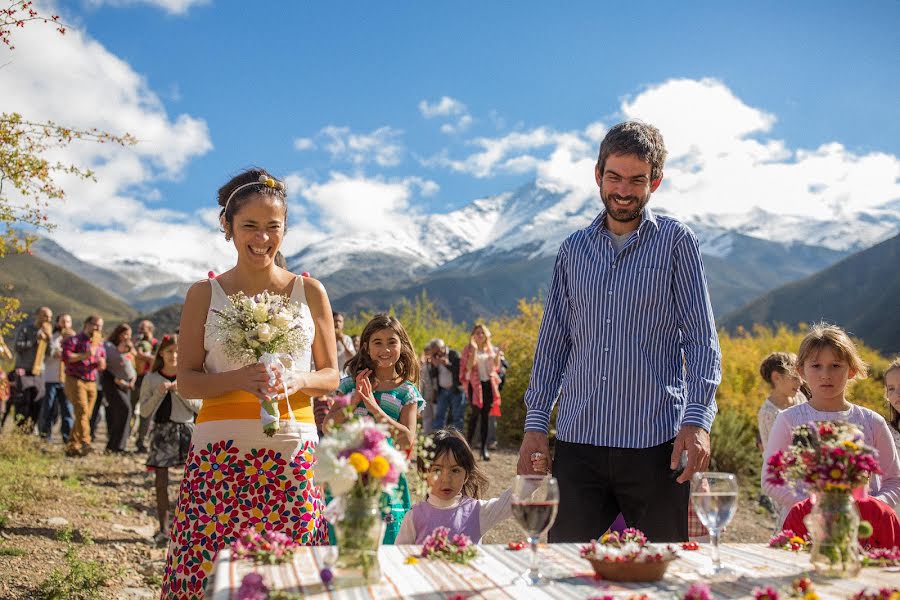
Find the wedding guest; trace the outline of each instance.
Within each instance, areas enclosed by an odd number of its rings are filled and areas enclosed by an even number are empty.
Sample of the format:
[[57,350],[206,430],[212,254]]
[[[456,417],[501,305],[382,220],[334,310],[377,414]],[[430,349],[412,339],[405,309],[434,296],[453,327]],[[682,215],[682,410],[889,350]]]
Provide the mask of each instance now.
[[809,401],[784,410],[776,418],[766,446],[761,478],[763,490],[780,508],[779,525],[783,522],[789,509],[807,496],[791,486],[773,484],[769,482],[769,458],[777,452],[788,448],[792,441],[792,429],[798,425],[822,421],[842,421],[855,424],[862,430],[865,443],[875,448],[882,475],[871,478],[868,491],[871,495],[896,509],[900,500],[900,460],[888,425],[884,418],[875,411],[849,402],[845,397],[848,381],[867,377],[867,368],[852,341],[844,330],[834,325],[820,323],[813,326],[801,343],[798,355],[799,374],[808,384],[812,394]]
[[101,382],[106,400],[106,417],[108,441],[106,451],[112,453],[120,453],[126,451],[130,428],[130,420],[132,413],[131,395],[137,377],[133,361],[134,347],[131,339],[132,331],[128,323],[120,323],[107,338],[104,347],[107,359],[107,368],[101,373]]
[[62,359],[65,366],[65,396],[72,402],[74,409],[74,424],[66,452],[67,456],[85,456],[93,451],[91,444],[90,418],[97,398],[97,388],[98,372],[106,369],[106,355],[101,341],[102,337],[103,319],[97,314],[88,316],[84,323],[82,332],[63,341]]
[[462,432],[465,415],[465,397],[463,386],[460,382],[461,357],[459,352],[447,346],[443,339],[435,338],[430,343],[433,348],[430,363],[430,368],[437,385],[437,397],[435,406],[433,427],[436,431],[450,426]]
[[[10,397],[11,385],[7,374],[5,370],[0,367],[0,429],[1,431],[7,414],[7,404]],[[0,361],[6,361],[13,359],[13,354],[6,345],[1,336],[0,339]]]
[[346,375],[345,368],[346,363],[355,355],[356,351],[353,341],[350,336],[345,333],[343,329],[344,325],[344,316],[341,312],[333,311],[333,317],[335,328],[335,333],[338,363],[338,367],[342,375]]
[[[400,322],[392,316],[380,314],[372,318],[362,332],[360,349],[346,365],[348,376],[342,379],[338,388],[338,394],[351,396],[349,407],[354,416],[367,416],[387,425],[391,432],[390,442],[400,449],[412,451],[415,447],[417,418],[424,407],[424,400],[414,382],[419,380],[420,365],[407,333]],[[412,505],[406,476],[401,474],[395,492],[383,496],[384,516],[387,525],[382,543],[393,544],[404,516]],[[346,420],[344,407],[336,402],[326,420],[326,430],[331,423],[340,424]]]
[[159,545],[167,544],[170,534],[170,505],[168,493],[169,467],[184,467],[187,460],[195,418],[201,407],[201,401],[185,399],[178,391],[177,380],[178,340],[176,335],[165,335],[160,343],[150,371],[143,379],[140,394],[141,415],[154,423],[150,440],[150,447],[146,464],[148,469],[154,471],[159,530],[153,539]]
[[490,461],[487,443],[489,421],[489,415],[494,414],[499,417],[501,399],[499,389],[500,350],[492,344],[490,331],[484,324],[478,323],[473,327],[468,345],[463,349],[460,365],[460,380],[466,392],[471,408],[467,439],[471,446],[477,426],[479,430],[481,460]]
[[709,462],[709,432],[717,411],[714,394],[721,378],[721,354],[697,238],[687,227],[672,217],[655,214],[647,204],[662,182],[666,148],[658,128],[635,120],[612,126],[602,142],[593,175],[605,208],[589,226],[570,235],[560,246],[547,297],[525,403],[527,410],[517,472],[531,473],[529,457],[535,451],[549,454],[550,417],[558,401],[553,472],[559,483],[560,501],[557,521],[547,534],[551,542],[584,542],[608,528],[621,511],[628,526],[638,528],[654,543],[688,540],[689,481],[694,472],[704,470]]
[[759,440],[764,450],[772,427],[778,414],[786,409],[806,401],[806,397],[800,390],[802,381],[797,372],[796,365],[796,354],[784,352],[774,352],[765,357],[759,368],[760,375],[770,388],[768,396],[764,401],[758,412]]
[[[177,390],[182,397],[203,399],[196,421],[175,515],[192,514],[192,519],[174,519],[162,587],[162,598],[200,596],[219,550],[228,547],[245,528],[258,526],[260,513],[265,515],[267,529],[285,534],[301,545],[323,544],[326,534],[320,493],[312,477],[318,439],[310,398],[332,392],[338,384],[334,330],[328,296],[319,280],[295,275],[273,263],[285,235],[288,213],[286,186],[263,169],[252,168],[235,176],[219,189],[220,221],[226,240],[232,242],[238,258],[234,267],[219,275],[192,285],[187,294],[178,331]],[[251,297],[264,291],[285,296],[299,315],[297,325],[310,343],[292,351],[290,369],[277,369],[273,385],[264,364],[237,361],[224,341],[216,335],[217,312],[228,305],[228,296],[241,293]],[[279,431],[270,437],[264,433],[260,415],[260,400],[276,395],[281,418]],[[235,493],[236,488],[246,486],[246,491]],[[316,371],[309,369],[314,358]]]
[[[492,411],[488,419],[488,438],[487,436],[488,449],[492,451],[497,449],[498,445],[497,438],[497,428],[499,416]],[[499,379],[498,390],[502,396],[503,389],[509,364],[506,358],[502,345],[498,346],[500,360],[500,364],[498,372]]]
[[68,442],[74,421],[73,406],[65,395],[64,384],[64,366],[62,362],[62,344],[64,339],[76,334],[72,327],[72,317],[68,314],[61,314],[57,317],[44,363],[44,370],[45,392],[39,422],[39,432],[45,440],[50,441],[57,416],[61,421],[60,432],[64,444]]
[[40,410],[45,392],[44,371],[44,361],[52,334],[52,310],[47,307],[41,307],[35,312],[33,321],[20,327],[16,334],[14,343],[16,380],[18,388],[18,403],[15,407],[17,424],[23,431],[30,432],[38,425]]
[[140,416],[140,391],[143,379],[150,370],[158,344],[158,340],[154,336],[155,327],[151,320],[145,319],[138,324],[138,334],[134,341],[135,353],[135,368],[137,376],[131,398],[138,422],[136,441],[136,451],[140,453],[146,452],[146,438],[151,421],[147,418]]
[[[454,429],[435,431],[431,437],[434,457],[423,474],[430,488],[424,500],[416,504],[404,517],[396,540],[396,544],[423,544],[426,538],[438,527],[447,527],[451,538],[458,534],[464,534],[477,544],[489,530],[512,515],[512,491],[510,487],[497,498],[485,500],[481,498],[490,483],[477,464],[473,452],[461,433]],[[547,458],[536,454],[532,459],[532,469],[536,472],[545,472],[547,468]]]
[[422,423],[422,434],[429,434],[433,429],[433,423],[438,384],[436,376],[436,372],[432,372],[431,367],[431,358],[433,350],[431,341],[424,347],[420,361],[420,392],[425,402],[421,417]]
[[898,453],[900,453],[900,357],[893,360],[884,373],[885,395],[888,405],[890,430]]

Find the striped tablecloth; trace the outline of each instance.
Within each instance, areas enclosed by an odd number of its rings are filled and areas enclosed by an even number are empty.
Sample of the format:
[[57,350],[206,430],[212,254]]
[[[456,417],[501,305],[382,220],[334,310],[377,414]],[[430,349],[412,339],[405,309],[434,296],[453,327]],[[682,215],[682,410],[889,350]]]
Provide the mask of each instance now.
[[[302,548],[296,553],[292,562],[281,565],[256,567],[245,561],[232,561],[229,550],[221,552],[216,562],[212,582],[212,599],[217,600],[236,599],[242,576],[254,570],[260,573],[268,585],[277,589],[305,594],[307,598],[336,600],[349,599],[359,600],[376,599],[443,600],[458,593],[468,598],[501,599],[584,599],[609,595],[622,598],[643,593],[653,598],[679,598],[692,583],[702,580],[695,571],[710,564],[709,547],[702,544],[700,551],[682,551],[679,559],[671,564],[664,579],[652,584],[627,584],[595,580],[589,563],[580,557],[577,544],[551,544],[540,546],[542,570],[550,575],[550,585],[533,588],[515,584],[516,577],[527,569],[530,551],[511,551],[502,545],[481,545],[477,558],[466,566],[421,558],[416,564],[406,564],[406,557],[419,554],[420,546],[383,546],[379,556],[384,576],[379,584],[367,587],[324,589],[318,574],[333,550],[328,547]],[[774,550],[759,544],[724,544],[722,548],[722,562],[737,572],[737,576],[722,581],[708,582],[715,598],[748,598],[755,587],[787,587],[796,577],[809,572],[809,554]],[[883,569],[867,568],[857,578],[844,580],[819,578],[811,574],[817,592],[822,599],[845,599],[864,588],[900,587],[900,568]]]

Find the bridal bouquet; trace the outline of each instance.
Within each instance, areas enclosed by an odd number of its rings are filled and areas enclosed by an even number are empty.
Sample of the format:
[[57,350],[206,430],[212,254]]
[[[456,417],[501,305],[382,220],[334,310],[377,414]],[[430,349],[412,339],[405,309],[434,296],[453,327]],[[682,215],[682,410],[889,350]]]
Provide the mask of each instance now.
[[[213,309],[216,318],[211,324],[227,358],[245,366],[259,361],[265,365],[270,378],[270,386],[276,382],[276,370],[284,377],[284,391],[287,392],[287,382],[293,362],[292,357],[303,353],[312,343],[303,327],[299,306],[291,304],[287,296],[266,292],[251,297],[239,293],[229,296],[227,306],[221,310]],[[273,396],[261,402],[260,415],[265,435],[272,436],[279,430],[279,412],[277,398]]]

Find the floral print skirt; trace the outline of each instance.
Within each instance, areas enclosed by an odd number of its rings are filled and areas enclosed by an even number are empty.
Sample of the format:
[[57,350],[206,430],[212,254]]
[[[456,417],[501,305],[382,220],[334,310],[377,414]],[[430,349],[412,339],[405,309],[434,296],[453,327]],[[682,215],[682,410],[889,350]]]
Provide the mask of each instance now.
[[195,426],[172,525],[161,598],[200,598],[219,550],[228,546],[246,527],[285,533],[302,545],[327,544],[327,530],[322,514],[323,505],[321,492],[312,481],[317,436],[313,426],[299,425],[298,430],[283,429],[272,437],[264,436],[259,419],[202,422]]

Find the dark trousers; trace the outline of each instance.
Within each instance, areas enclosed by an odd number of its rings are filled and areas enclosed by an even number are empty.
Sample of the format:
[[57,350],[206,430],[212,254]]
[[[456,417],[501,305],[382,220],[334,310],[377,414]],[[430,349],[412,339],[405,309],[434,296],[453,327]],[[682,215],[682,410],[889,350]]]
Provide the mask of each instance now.
[[690,496],[690,483],[677,484],[675,474],[669,469],[674,440],[650,448],[638,449],[603,447],[565,442],[557,440],[553,459],[553,474],[559,483],[560,503],[556,521],[548,534],[549,542],[586,542],[601,537],[621,512],[627,525],[642,530],[651,542],[680,542],[688,540],[688,504]]
[[130,398],[130,390],[120,388],[115,384],[113,376],[105,371],[102,376],[102,383],[107,404],[106,409],[106,415],[108,442],[106,449],[113,452],[120,452],[125,451],[129,437],[130,427],[130,420],[132,409]]
[[[470,446],[473,446],[473,439],[476,427],[478,425],[480,434],[481,450],[487,450],[487,442],[489,415],[493,401],[493,394],[491,380],[481,382],[482,396],[482,406],[480,410],[472,404],[467,437]],[[471,399],[472,394],[468,395]]]
[[45,385],[42,376],[24,375],[17,373],[16,387],[10,400],[15,411],[14,419],[20,429],[30,434],[38,424],[41,407],[45,393]]
[[98,374],[97,381],[97,394],[95,402],[92,406],[92,410],[89,422],[91,439],[95,439],[97,427],[100,419],[100,413],[106,404],[106,398],[101,383],[101,378]]

